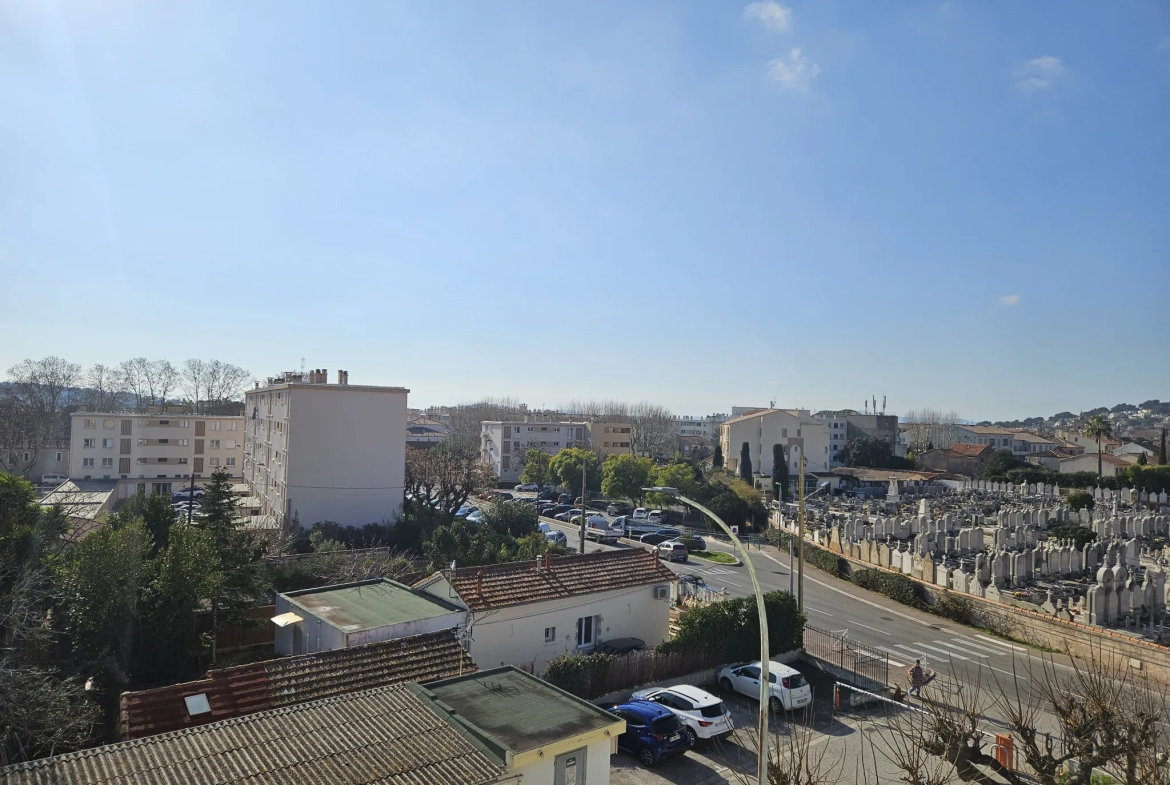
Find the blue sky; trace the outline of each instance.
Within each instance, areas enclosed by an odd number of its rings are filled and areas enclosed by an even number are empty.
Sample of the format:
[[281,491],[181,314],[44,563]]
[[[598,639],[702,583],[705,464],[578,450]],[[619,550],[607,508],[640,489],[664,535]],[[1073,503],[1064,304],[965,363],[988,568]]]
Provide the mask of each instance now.
[[690,415],[764,403],[817,408],[857,407],[871,395],[887,395],[891,411],[934,405],[972,419],[1018,417],[1170,396],[1170,9],[1160,2],[897,2],[283,3],[6,0],[0,3],[0,335],[0,366],[53,353],[87,364],[134,356],[221,357],[263,375],[298,366],[348,368],[354,383],[405,384],[418,405],[509,395],[537,406],[588,397],[651,399]]

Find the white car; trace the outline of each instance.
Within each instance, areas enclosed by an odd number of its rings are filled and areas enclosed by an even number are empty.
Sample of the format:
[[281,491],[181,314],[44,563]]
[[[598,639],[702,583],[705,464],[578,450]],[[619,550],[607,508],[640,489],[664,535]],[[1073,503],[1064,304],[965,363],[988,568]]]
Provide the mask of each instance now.
[[664,517],[661,510],[651,510],[646,517],[646,523],[652,525],[659,525],[663,523]]
[[639,507],[635,509],[631,517],[635,521],[645,521],[647,518],[649,513],[647,509]]
[[567,546],[567,536],[561,531],[557,529],[553,529],[549,523],[541,521],[538,525],[541,532],[545,537],[546,541],[556,545]]
[[692,747],[699,741],[727,737],[734,729],[734,722],[730,712],[718,697],[696,687],[687,685],[678,685],[664,688],[652,688],[634,692],[630,698],[634,700],[648,700],[661,704],[677,716],[684,727]]
[[[789,666],[770,660],[769,667],[769,675],[771,702],[770,708],[774,711],[799,709],[809,705],[812,699],[811,687],[800,673]],[[733,691],[758,699],[761,673],[760,662],[742,663],[724,667],[718,674],[719,685],[726,691]]]
[[539,486],[534,483],[526,483],[515,486],[514,490],[520,492],[534,492],[539,490]]

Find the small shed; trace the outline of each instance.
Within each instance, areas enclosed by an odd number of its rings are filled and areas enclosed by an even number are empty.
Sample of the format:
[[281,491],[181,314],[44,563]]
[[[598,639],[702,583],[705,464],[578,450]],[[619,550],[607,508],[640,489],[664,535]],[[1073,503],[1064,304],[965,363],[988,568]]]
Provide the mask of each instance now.
[[451,629],[463,623],[465,613],[460,607],[424,592],[417,592],[406,586],[386,579],[373,579],[292,592],[277,595],[272,622],[276,624],[275,651],[280,656],[326,651]]

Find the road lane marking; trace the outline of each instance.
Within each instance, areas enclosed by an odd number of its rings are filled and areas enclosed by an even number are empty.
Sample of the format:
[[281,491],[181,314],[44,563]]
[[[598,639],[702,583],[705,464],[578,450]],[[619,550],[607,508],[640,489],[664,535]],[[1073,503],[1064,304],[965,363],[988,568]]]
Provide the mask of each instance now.
[[721,582],[732,586],[736,586],[738,588],[744,588],[742,585],[738,584],[728,581],[725,580]]
[[806,609],[815,612],[820,613],[824,615],[832,617],[832,614],[827,612],[806,606]]
[[945,655],[959,660],[970,661],[971,658],[954,653],[945,649],[943,649],[921,642],[916,642],[914,645],[922,647]]
[[978,634],[975,634],[975,638],[992,643],[996,644],[996,645],[1010,649],[1014,651],[1026,652],[1029,650],[1025,647],[1018,646],[1004,642]]
[[854,620],[847,619],[846,621],[851,624],[854,624],[886,635],[890,635],[891,633],[885,630],[873,627]]
[[963,646],[984,651],[993,655],[1002,656],[1009,653],[1001,649],[977,642],[965,636],[956,635],[956,640],[960,641]]
[[988,654],[970,649],[963,648],[957,645],[949,643],[945,641],[937,640],[933,642],[950,649],[954,649],[965,654],[985,659],[990,658]]
[[[899,648],[909,652],[917,659],[923,660],[927,659],[926,655],[916,651],[910,647],[900,644],[894,644]],[[877,647],[880,649],[888,653],[897,655],[898,656],[904,656],[904,653],[883,647]]]

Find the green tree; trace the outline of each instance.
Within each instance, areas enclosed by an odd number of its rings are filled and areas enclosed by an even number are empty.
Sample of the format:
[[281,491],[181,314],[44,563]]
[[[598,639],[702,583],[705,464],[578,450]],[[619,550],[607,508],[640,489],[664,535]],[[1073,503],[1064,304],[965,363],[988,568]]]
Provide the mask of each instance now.
[[1161,465],[1167,465],[1167,429],[1162,427],[1158,464]]
[[750,443],[745,441],[742,445],[741,449],[739,469],[739,476],[750,484],[753,480],[753,470],[750,451]]
[[1009,450],[997,450],[992,452],[981,473],[982,479],[993,479],[997,481],[1006,481],[1008,472],[1017,469],[1027,468],[1027,464],[1014,456]]
[[644,495],[642,489],[650,484],[650,478],[654,468],[652,458],[638,457],[631,454],[612,455],[603,463],[601,471],[601,491],[609,499],[627,499],[633,501],[639,499]]
[[550,463],[550,469],[555,477],[575,495],[581,493],[582,463],[587,467],[587,480],[589,487],[595,490],[600,490],[600,475],[597,455],[592,451],[581,448],[569,448],[560,450],[552,459]]
[[1088,492],[1084,490],[1072,491],[1065,500],[1071,510],[1078,511],[1083,508],[1092,509],[1095,505],[1095,501],[1092,495]]
[[549,546],[542,533],[534,532],[515,537],[490,525],[478,525],[462,519],[455,519],[449,523],[438,527],[423,544],[423,551],[432,570],[446,569],[453,563],[458,567],[479,566],[530,559],[543,554],[550,549],[557,555],[567,553],[565,549],[558,546]]
[[206,487],[197,518],[198,525],[211,535],[216,556],[211,572],[214,577],[214,589],[210,604],[212,616],[211,653],[212,665],[217,661],[216,634],[227,626],[251,624],[245,612],[259,603],[265,592],[258,563],[258,550],[249,532],[242,528],[238,515],[238,497],[233,490],[230,476],[222,469],[218,469],[211,475],[211,481]]
[[520,501],[504,501],[486,504],[481,507],[482,514],[481,525],[492,526],[499,534],[519,538],[539,531],[539,516],[534,505]]
[[772,474],[773,494],[774,498],[781,502],[787,502],[789,498],[789,478],[788,461],[785,449],[781,443],[773,444],[773,470]]
[[[655,468],[652,474],[652,482],[654,486],[676,488],[682,496],[694,497],[696,484],[694,468],[686,463],[673,463]],[[655,507],[663,507],[674,503],[673,497],[665,494],[651,493],[646,496],[647,503]]]
[[140,638],[135,674],[142,681],[182,681],[197,675],[202,643],[198,626],[198,616],[219,590],[220,580],[216,568],[217,554],[211,532],[180,522],[172,528],[168,546],[147,564],[139,606]]
[[1140,466],[1146,466],[1148,463],[1145,453],[1139,453],[1138,457],[1135,463]]
[[1098,466],[1098,477],[1100,478],[1102,474],[1102,465],[1101,444],[1103,439],[1107,439],[1113,436],[1112,424],[1101,414],[1095,414],[1090,416],[1083,429],[1083,434],[1087,437],[1093,439],[1097,442]]
[[551,455],[539,449],[529,449],[524,452],[524,464],[519,478],[522,483],[533,483],[542,488],[544,484],[553,478],[550,469]]
[[714,469],[719,469],[723,468],[724,462],[724,458],[721,444],[717,443],[715,447],[712,465]]
[[137,521],[143,522],[152,540],[150,556],[153,556],[168,545],[170,530],[180,516],[166,496],[159,494],[152,494],[148,496],[142,491],[129,499],[121,509],[109,517],[108,523],[115,528]]

